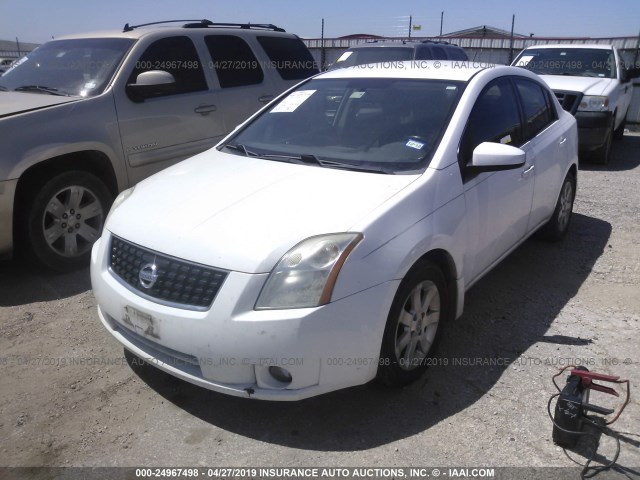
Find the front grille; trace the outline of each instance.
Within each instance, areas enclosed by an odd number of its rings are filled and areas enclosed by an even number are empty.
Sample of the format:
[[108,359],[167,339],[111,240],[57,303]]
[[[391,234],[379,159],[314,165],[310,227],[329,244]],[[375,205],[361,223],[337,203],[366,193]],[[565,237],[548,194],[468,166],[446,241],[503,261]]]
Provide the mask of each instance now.
[[[206,310],[212,303],[227,276],[228,272],[177,258],[147,249],[114,236],[111,241],[110,262],[110,270],[128,286],[144,297],[161,304],[199,310]],[[145,266],[156,265],[157,280],[148,288],[144,287],[140,279],[140,272]]]
[[563,109],[570,113],[575,115],[583,95],[579,92],[575,92],[554,90],[555,95]]

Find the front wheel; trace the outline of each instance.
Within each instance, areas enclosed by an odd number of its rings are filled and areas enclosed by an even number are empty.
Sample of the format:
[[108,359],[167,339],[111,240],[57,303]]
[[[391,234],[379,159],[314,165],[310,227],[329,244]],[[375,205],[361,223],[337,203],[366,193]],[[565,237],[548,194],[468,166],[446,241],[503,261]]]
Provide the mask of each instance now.
[[105,184],[92,174],[79,171],[60,173],[44,183],[40,188],[32,202],[28,206],[24,228],[33,260],[37,263],[58,271],[70,271],[88,265],[92,246],[101,234],[111,200],[111,195]]
[[541,233],[544,238],[551,241],[559,241],[564,237],[568,229],[573,211],[573,207],[576,189],[576,178],[570,171],[565,178],[560,193],[553,215],[545,226],[541,229]]
[[607,136],[604,145],[594,152],[594,159],[596,163],[603,165],[608,165],[611,159],[612,141],[615,134],[614,130],[614,126],[615,118],[612,118],[610,125],[608,129]]
[[440,336],[444,324],[449,315],[448,297],[445,278],[440,269],[431,263],[425,261],[414,266],[401,283],[390,309],[381,347],[381,360],[376,379],[389,386],[401,386],[412,382],[419,378],[432,360],[435,346]]

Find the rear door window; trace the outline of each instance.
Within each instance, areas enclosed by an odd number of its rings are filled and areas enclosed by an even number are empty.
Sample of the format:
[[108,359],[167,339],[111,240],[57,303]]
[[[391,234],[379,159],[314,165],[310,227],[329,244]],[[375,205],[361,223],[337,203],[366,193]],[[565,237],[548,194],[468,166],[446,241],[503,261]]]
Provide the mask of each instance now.
[[443,48],[439,46],[433,46],[432,49],[433,55],[433,59],[436,60],[447,60],[447,56],[444,48]]
[[525,141],[530,140],[543,130],[555,120],[555,115],[548,97],[544,89],[539,85],[532,81],[516,78],[514,79],[515,84],[521,98],[525,116]]
[[448,48],[447,51],[448,55],[451,60],[465,61],[469,60],[466,54],[462,49],[458,48]]
[[211,35],[205,37],[205,42],[209,51],[212,61],[212,66],[215,70],[221,87],[226,88],[236,87],[259,84],[263,82],[264,74],[259,62],[248,44],[240,37],[233,35]]

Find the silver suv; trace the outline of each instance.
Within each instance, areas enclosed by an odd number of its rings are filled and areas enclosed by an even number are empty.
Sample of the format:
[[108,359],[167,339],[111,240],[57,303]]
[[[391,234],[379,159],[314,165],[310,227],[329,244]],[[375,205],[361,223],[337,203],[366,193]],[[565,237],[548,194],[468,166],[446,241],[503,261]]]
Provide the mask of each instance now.
[[9,140],[0,154],[0,255],[9,257],[16,247],[22,247],[37,262],[58,270],[68,270],[87,264],[92,244],[100,235],[110,204],[117,193],[165,167],[212,147],[227,133],[280,93],[319,71],[312,56],[298,37],[272,25],[257,24],[215,24],[206,20],[180,20],[180,27],[151,24],[126,26],[122,31],[69,36],[46,43],[19,61],[0,78],[0,135]]

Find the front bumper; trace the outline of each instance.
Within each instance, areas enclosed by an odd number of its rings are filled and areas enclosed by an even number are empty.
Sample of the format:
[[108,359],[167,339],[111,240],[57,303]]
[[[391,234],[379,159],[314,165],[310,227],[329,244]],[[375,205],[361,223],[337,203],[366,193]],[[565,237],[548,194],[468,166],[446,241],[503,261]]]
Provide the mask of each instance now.
[[577,112],[575,115],[578,127],[579,151],[581,153],[592,152],[601,148],[605,145],[611,132],[612,112]]
[[15,199],[15,192],[18,181],[16,178],[15,180],[0,181],[0,259],[11,254],[13,246],[13,214]]
[[[298,400],[346,387],[363,384],[375,377],[382,337],[389,309],[399,282],[387,282],[330,304],[315,308],[254,311],[253,307],[267,275],[230,272],[210,309],[203,312],[162,305],[137,295],[117,280],[108,268],[109,234],[105,233],[92,250],[91,277],[100,319],[109,332],[128,350],[164,371],[189,382],[221,393],[267,400]],[[284,368],[293,376],[289,385],[277,381],[270,372],[272,365]],[[131,322],[127,313],[132,308],[141,313],[148,325]]]

